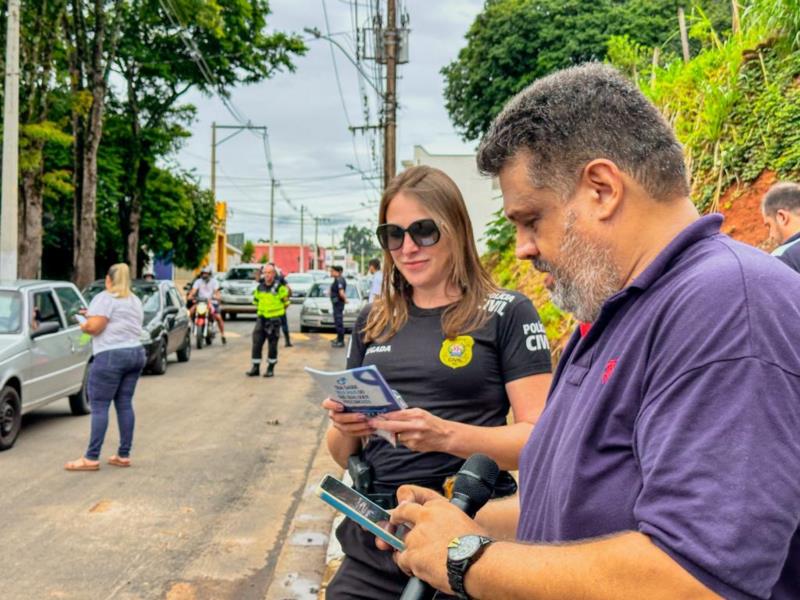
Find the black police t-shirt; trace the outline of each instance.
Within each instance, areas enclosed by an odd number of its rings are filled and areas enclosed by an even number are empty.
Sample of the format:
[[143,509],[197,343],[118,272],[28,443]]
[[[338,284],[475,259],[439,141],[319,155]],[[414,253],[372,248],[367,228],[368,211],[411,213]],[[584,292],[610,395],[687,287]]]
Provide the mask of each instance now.
[[[362,333],[371,305],[364,309],[357,320],[347,358],[347,368],[376,365],[389,385],[399,393],[410,408],[422,408],[441,418],[473,425],[494,427],[506,425],[510,404],[505,388],[506,383],[523,377],[552,371],[549,346],[543,325],[530,300],[520,293],[502,290],[488,297],[484,307],[491,316],[480,329],[451,339],[444,339],[441,328],[441,317],[446,307],[425,310],[411,305],[407,323],[390,339],[382,343],[372,342],[364,345]],[[458,471],[463,462],[461,458],[438,452],[416,453],[400,444],[395,448],[382,439],[372,435],[364,450],[366,460],[372,464],[376,481],[387,486],[446,477]]]
[[334,304],[343,303],[343,301],[340,296],[339,290],[346,290],[347,285],[344,277],[336,277],[332,283],[330,289],[330,295],[331,299]]

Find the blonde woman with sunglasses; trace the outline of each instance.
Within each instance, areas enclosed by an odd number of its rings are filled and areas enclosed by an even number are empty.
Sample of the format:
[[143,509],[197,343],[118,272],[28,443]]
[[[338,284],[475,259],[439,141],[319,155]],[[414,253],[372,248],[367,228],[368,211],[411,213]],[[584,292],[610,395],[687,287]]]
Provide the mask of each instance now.
[[[466,207],[458,187],[442,170],[417,165],[398,175],[384,191],[379,210],[378,240],[382,248],[385,274],[380,297],[362,312],[355,326],[348,351],[347,366],[376,365],[392,388],[399,392],[410,408],[389,414],[379,423],[358,413],[343,413],[341,405],[328,398],[322,404],[332,419],[326,439],[330,453],[341,466],[360,471],[360,490],[387,509],[394,508],[396,488],[410,482],[442,491],[467,457],[476,452],[487,454],[505,470],[516,470],[519,454],[543,408],[550,381],[551,364],[548,344],[540,319],[530,300],[521,294],[497,288],[479,260]],[[346,519],[336,533],[347,556],[327,591],[327,600],[398,598],[408,580],[388,553],[376,549],[373,535]],[[397,434],[397,447],[373,435],[377,426]],[[516,486],[506,472],[501,494],[514,493]],[[511,410],[513,423],[507,422]]]

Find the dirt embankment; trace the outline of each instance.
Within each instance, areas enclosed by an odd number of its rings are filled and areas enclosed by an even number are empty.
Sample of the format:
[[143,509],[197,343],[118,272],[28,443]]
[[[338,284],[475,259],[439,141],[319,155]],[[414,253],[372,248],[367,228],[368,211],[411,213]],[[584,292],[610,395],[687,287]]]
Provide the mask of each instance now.
[[773,249],[767,241],[767,228],[763,222],[760,205],[763,196],[776,181],[776,174],[772,171],[764,171],[753,183],[741,185],[737,184],[728,189],[719,200],[720,212],[726,217],[722,227],[723,232],[738,240],[768,251]]

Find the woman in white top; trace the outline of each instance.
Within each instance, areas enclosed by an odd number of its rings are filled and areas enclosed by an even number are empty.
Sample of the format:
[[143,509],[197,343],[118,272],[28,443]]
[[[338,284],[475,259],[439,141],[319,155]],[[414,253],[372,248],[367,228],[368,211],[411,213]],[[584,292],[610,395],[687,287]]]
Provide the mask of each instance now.
[[132,443],[135,419],[132,402],[136,385],[145,363],[145,353],[140,341],[143,319],[142,302],[131,292],[129,267],[121,262],[110,267],[105,279],[106,290],[97,295],[92,301],[81,324],[81,329],[93,337],[93,356],[88,379],[88,393],[91,406],[91,432],[89,446],[84,456],[77,460],[66,463],[65,468],[71,471],[95,471],[99,469],[99,457],[107,428],[109,407],[113,400],[116,409],[120,438],[119,452],[108,459],[109,464],[125,468],[131,465],[129,456]]

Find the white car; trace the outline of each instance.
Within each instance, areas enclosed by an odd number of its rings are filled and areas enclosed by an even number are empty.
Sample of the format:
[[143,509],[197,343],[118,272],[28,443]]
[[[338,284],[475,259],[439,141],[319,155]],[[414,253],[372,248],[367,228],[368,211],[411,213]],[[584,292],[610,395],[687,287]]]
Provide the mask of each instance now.
[[256,314],[256,306],[253,302],[253,292],[257,285],[255,276],[262,268],[263,264],[249,263],[235,266],[228,270],[220,284],[221,300],[220,311],[224,319],[235,318],[240,314]]
[[[301,332],[308,332],[314,329],[334,329],[332,302],[329,296],[329,290],[333,279],[314,283],[302,305],[300,317],[300,326]],[[352,330],[359,313],[366,304],[366,297],[362,293],[358,286],[349,281],[345,291],[348,301],[345,305],[343,318],[345,330]]]
[[24,280],[0,285],[0,450],[6,450],[14,444],[20,431],[22,415],[52,402],[68,397],[72,414],[80,415],[88,414],[90,410],[85,390],[92,347],[80,330],[76,316],[81,309],[86,308],[86,302],[74,285],[67,282]]
[[286,276],[286,281],[291,290],[290,300],[294,303],[302,303],[315,281],[313,275],[306,273],[291,273]]

